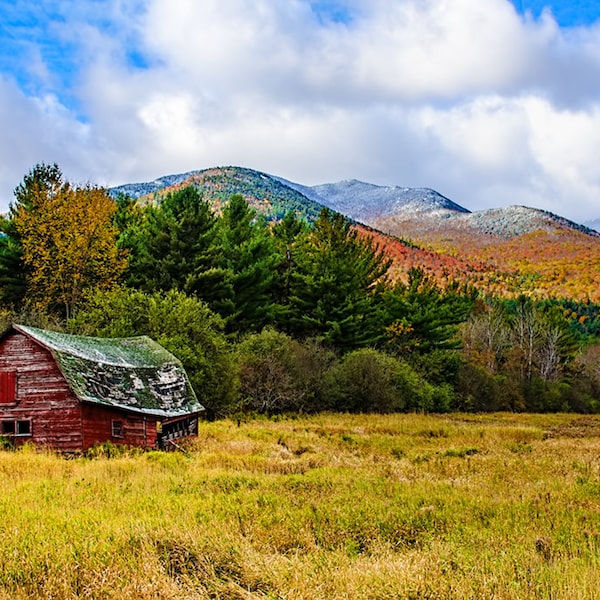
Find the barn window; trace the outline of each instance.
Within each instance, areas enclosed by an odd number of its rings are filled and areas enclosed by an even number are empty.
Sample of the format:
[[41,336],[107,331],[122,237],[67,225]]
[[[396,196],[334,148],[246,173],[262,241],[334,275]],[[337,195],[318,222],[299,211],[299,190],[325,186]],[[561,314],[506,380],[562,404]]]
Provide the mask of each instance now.
[[31,420],[17,420],[16,423],[16,435],[27,436],[31,435]]
[[123,436],[123,421],[113,420],[112,423],[112,435],[113,437],[122,438]]
[[22,436],[31,436],[31,420],[4,420],[0,422],[0,433],[3,435],[15,436],[13,435]]
[[0,427],[2,435],[14,435],[15,433],[15,421],[13,420],[4,420],[0,422]]
[[0,372],[0,403],[6,403],[8,404],[16,402],[16,383],[17,381],[16,372],[12,371],[8,372]]

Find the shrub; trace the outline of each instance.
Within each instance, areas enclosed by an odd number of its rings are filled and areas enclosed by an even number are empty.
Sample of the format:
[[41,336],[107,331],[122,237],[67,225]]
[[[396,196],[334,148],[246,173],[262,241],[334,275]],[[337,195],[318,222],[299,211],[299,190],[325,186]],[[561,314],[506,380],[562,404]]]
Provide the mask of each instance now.
[[378,412],[383,413],[408,410],[435,410],[437,405],[443,406],[447,401],[446,392],[429,384],[405,361],[373,349],[360,349],[345,355],[341,361],[330,369],[327,375],[327,405],[329,409],[353,412]]
[[290,411],[306,412],[323,408],[321,400],[323,374],[334,359],[333,353],[314,341],[302,343],[281,332],[266,327],[261,333],[246,336],[238,346],[236,353],[240,400],[239,406],[242,411],[254,411],[270,415]]

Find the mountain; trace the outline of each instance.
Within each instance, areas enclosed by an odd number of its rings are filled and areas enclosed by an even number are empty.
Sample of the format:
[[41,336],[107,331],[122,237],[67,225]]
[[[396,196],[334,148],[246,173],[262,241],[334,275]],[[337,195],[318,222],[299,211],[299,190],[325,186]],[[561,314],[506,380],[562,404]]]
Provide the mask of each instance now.
[[234,194],[242,194],[254,208],[271,219],[279,219],[288,211],[293,210],[310,221],[315,219],[323,207],[319,204],[290,186],[283,183],[277,178],[267,174],[246,168],[227,166],[187,172],[183,174],[165,176],[151,182],[127,184],[111,188],[110,193],[115,196],[121,193],[144,202],[157,201],[162,195],[191,185],[197,187],[217,210]]
[[491,294],[529,294],[537,296],[565,296],[580,299],[599,299],[600,232],[547,211],[520,206],[471,212],[433,190],[378,186],[352,180],[298,189],[313,199],[379,231],[431,251],[437,259],[428,262],[439,262],[441,257],[456,257],[464,263],[462,271],[450,270],[452,277],[468,282]]
[[504,237],[516,236],[542,229],[548,231],[561,227],[571,228],[594,235],[595,231],[547,211],[518,206],[472,212],[443,196],[434,190],[426,188],[411,188],[379,186],[354,180],[308,187],[285,182],[317,202],[361,222],[378,228],[388,233],[402,236],[417,229],[416,224],[435,230],[453,228],[500,235]]
[[312,222],[324,206],[339,212],[353,220],[360,234],[371,237],[393,260],[391,276],[403,280],[411,267],[420,266],[441,281],[458,280],[474,286],[486,293],[497,295],[514,295],[522,293],[544,297],[551,296],[600,301],[600,233],[549,212],[521,206],[472,212],[431,189],[383,186],[352,180],[313,186],[307,186],[251,169],[227,166],[162,177],[151,182],[122,185],[110,190],[113,195],[124,193],[144,203],[159,201],[162,195],[189,185],[196,186],[218,211],[233,194],[242,194],[257,211],[275,221],[291,210]]
[[431,189],[423,188],[384,187],[355,180],[349,180],[336,183],[318,185],[311,187],[303,186],[279,179],[284,183],[317,202],[360,222],[367,223],[380,219],[401,214],[413,215],[417,213],[434,213],[440,216],[455,213],[470,213],[467,209],[460,206]]

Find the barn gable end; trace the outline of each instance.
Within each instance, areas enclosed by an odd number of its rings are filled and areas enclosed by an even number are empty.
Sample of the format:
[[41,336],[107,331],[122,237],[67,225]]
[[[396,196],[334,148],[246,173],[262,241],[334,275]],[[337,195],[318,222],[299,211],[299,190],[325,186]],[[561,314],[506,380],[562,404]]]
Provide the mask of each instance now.
[[67,381],[58,367],[50,351],[44,348],[18,331],[13,331],[0,340],[0,372],[5,382],[12,379],[14,387],[9,390],[3,389],[5,401],[13,395],[13,402],[0,402],[0,434],[13,439],[18,443],[32,441],[37,444],[67,451],[79,451],[82,447],[81,417],[79,402],[71,390]]

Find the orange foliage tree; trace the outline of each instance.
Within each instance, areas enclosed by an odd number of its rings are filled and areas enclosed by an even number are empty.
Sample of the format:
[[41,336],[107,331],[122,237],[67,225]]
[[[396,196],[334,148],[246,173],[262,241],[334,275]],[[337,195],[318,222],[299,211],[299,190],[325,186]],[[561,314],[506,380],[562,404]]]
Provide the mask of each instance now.
[[42,309],[59,310],[68,318],[86,290],[93,288],[108,289],[117,282],[125,267],[125,258],[116,246],[118,232],[112,221],[117,205],[104,189],[88,185],[83,187],[73,187],[67,182],[63,182],[61,173],[57,166],[37,165],[24,179],[15,192],[17,203],[11,207],[11,216],[20,240],[23,261],[27,276],[27,288],[26,299]]

